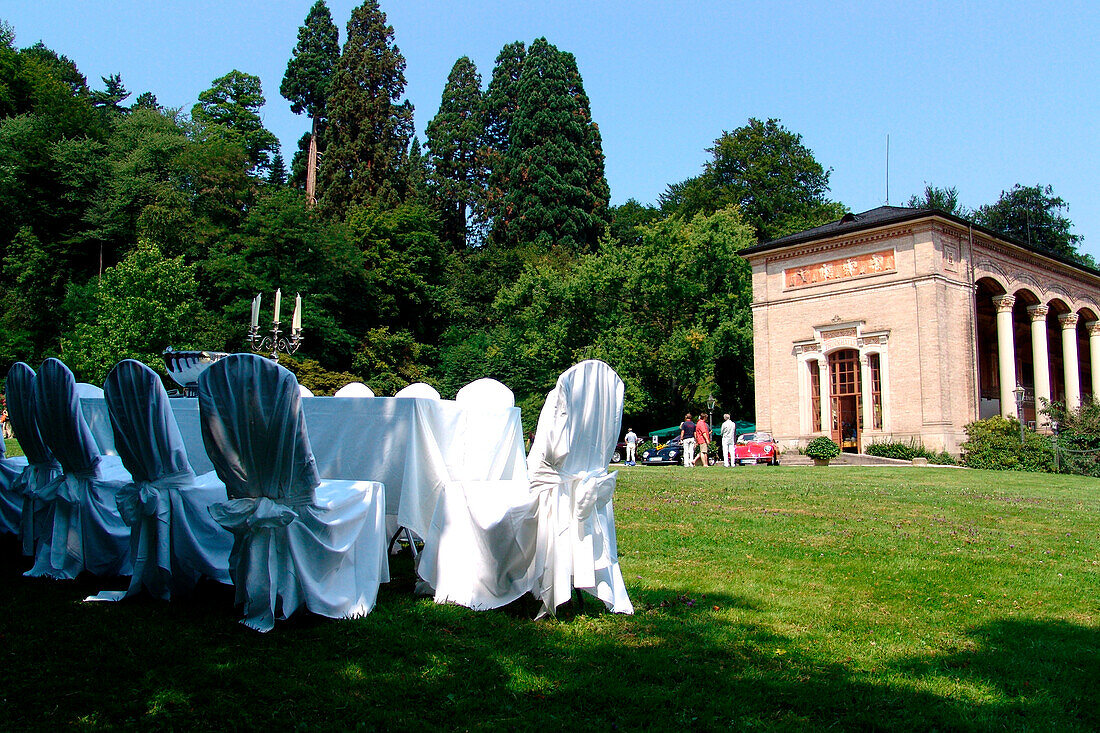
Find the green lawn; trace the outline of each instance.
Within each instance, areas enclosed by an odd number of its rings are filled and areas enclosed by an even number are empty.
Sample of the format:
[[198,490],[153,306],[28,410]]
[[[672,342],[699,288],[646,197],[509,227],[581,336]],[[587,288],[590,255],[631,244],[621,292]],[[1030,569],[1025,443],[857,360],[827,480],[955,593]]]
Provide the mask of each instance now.
[[615,498],[621,565],[637,611],[633,617],[605,614],[591,601],[552,620],[532,621],[532,603],[481,614],[412,597],[410,567],[404,557],[370,617],[348,622],[299,617],[261,636],[237,624],[229,593],[212,586],[187,603],[82,604],[80,599],[103,584],[30,581],[17,575],[26,566],[11,541],[0,544],[0,714],[6,728],[287,728],[509,729],[595,727],[824,729],[828,728],[1097,730],[1100,726],[1100,481],[1073,477],[928,468],[644,468],[622,469]]

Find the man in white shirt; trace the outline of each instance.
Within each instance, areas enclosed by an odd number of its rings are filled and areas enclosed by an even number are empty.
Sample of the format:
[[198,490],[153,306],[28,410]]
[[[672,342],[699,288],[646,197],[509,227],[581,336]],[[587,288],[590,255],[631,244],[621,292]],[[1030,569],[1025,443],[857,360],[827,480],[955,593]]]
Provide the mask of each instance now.
[[636,448],[638,437],[633,431],[632,428],[628,428],[628,431],[624,437],[624,441],[626,445],[626,455],[625,464],[631,466],[636,465]]
[[724,414],[724,421],[721,426],[721,434],[723,445],[723,451],[724,465],[727,467],[735,466],[734,450],[736,439],[736,423],[731,420],[729,413]]

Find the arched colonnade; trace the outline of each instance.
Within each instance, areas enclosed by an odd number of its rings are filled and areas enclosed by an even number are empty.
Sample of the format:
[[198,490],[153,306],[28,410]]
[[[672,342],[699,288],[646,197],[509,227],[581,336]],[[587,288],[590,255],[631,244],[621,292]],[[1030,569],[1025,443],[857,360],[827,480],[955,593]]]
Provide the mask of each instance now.
[[1049,428],[1047,415],[1041,414],[1043,402],[1059,402],[1071,409],[1080,407],[1083,397],[1093,396],[1100,383],[1100,306],[1085,294],[1070,292],[1056,285],[1045,286],[1025,272],[1011,278],[1000,272],[976,272],[975,290],[977,319],[978,378],[980,398],[980,418],[998,414],[1008,417],[1017,417],[1017,392],[1022,389],[1021,418],[1041,429]]

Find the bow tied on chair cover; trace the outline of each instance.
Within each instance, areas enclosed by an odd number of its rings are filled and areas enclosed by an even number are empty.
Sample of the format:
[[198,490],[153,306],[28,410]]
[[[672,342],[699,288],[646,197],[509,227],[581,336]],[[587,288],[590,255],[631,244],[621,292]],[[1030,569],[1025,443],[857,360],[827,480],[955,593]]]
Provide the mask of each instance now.
[[274,627],[275,612],[279,601],[278,571],[272,573],[272,568],[278,568],[289,553],[288,539],[284,529],[299,518],[298,511],[285,504],[262,496],[233,499],[210,508],[210,514],[220,525],[232,532],[236,539],[234,556],[231,561],[235,577],[248,579],[244,599],[244,624],[258,631],[267,631]]
[[[263,496],[233,499],[215,506],[209,510],[219,524],[236,533],[242,533],[256,530],[282,528],[287,526],[300,517],[298,512],[290,505]],[[300,506],[305,505],[305,501]]]
[[[60,465],[54,460],[37,463],[29,463],[12,485],[12,490],[21,494],[23,498],[23,512],[20,525],[20,532],[24,555],[34,556],[36,535],[34,516],[36,504],[41,507],[46,504],[38,496],[39,489],[50,483],[61,471]],[[49,523],[52,528],[52,510],[49,514]],[[43,513],[40,507],[39,513]]]
[[184,489],[195,481],[193,473],[189,470],[173,473],[151,481],[138,481],[125,485],[117,494],[116,503],[123,520],[131,529],[131,550],[134,569],[132,578],[145,578],[148,572],[148,565],[151,559],[160,571],[170,575],[173,568],[170,528],[172,516],[171,491]]

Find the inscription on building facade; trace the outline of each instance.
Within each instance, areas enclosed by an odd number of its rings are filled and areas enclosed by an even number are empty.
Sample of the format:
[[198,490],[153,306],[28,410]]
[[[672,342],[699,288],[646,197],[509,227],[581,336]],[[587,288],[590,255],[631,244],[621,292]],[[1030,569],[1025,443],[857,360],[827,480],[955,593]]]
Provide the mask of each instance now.
[[811,265],[789,268],[784,271],[786,288],[791,289],[863,276],[896,273],[895,254],[893,249],[871,253],[861,254]]

